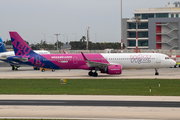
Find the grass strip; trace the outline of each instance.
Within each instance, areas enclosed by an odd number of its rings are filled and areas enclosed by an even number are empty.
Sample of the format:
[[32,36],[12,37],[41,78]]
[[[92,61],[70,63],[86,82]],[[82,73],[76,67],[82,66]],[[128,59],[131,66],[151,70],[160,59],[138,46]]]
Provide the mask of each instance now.
[[[64,95],[62,94],[71,95],[144,95],[151,96],[149,95],[158,96],[180,96],[180,80],[168,79],[67,79],[67,80],[66,84],[61,84],[59,79],[0,79],[0,94],[30,94],[45,95],[43,94],[52,95]],[[159,85],[159,81],[160,83],[160,88]],[[150,90],[150,86],[151,88],[151,93]]]

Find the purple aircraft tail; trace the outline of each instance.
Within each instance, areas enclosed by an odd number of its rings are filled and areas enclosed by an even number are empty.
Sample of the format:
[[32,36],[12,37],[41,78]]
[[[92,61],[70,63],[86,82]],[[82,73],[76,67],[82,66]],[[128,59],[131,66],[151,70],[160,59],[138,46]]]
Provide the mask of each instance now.
[[17,32],[9,32],[11,39],[14,50],[16,56],[21,56],[31,53],[35,53],[29,46],[21,37]]

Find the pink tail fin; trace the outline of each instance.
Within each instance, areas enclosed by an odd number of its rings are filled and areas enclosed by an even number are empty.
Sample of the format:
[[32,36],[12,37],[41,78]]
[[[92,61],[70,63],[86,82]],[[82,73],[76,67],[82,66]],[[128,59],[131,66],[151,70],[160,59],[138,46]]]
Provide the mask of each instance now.
[[11,39],[15,54],[16,55],[25,55],[30,53],[34,53],[34,52],[30,47],[22,38],[17,32],[9,32]]

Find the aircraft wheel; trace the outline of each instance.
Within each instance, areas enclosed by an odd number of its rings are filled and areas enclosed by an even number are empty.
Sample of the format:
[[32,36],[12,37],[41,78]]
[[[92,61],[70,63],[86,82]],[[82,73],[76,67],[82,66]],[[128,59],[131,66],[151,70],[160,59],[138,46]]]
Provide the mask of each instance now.
[[14,66],[12,66],[12,70],[15,70]]
[[95,71],[93,74],[94,77],[97,77],[98,75],[97,71],[96,73]]
[[46,70],[44,69],[40,70],[43,72]]
[[155,75],[159,75],[158,71],[157,73],[156,71]]
[[54,70],[56,69],[52,69],[52,72],[56,71]]
[[159,75],[158,71],[155,67],[155,75]]
[[91,70],[88,74],[89,76],[93,76],[93,72]]
[[40,70],[40,68],[38,67],[34,67],[34,70]]

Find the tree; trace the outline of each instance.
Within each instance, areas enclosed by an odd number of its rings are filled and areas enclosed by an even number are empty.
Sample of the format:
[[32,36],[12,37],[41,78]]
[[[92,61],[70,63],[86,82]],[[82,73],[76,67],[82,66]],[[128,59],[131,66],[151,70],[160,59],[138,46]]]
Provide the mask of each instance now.
[[85,42],[86,38],[87,37],[83,36],[82,37],[80,40],[80,42]]
[[73,50],[85,50],[86,48],[86,43],[85,42],[75,41],[71,41],[70,43],[72,51]]
[[4,44],[8,45],[12,45],[12,44],[11,40],[7,40],[3,42],[5,43]]
[[[60,41],[58,41],[58,47],[59,49],[62,45],[63,47],[63,43]],[[55,47],[57,50],[57,40],[55,44],[56,47]]]
[[[12,45],[12,44],[11,40],[7,40],[2,42],[6,45]],[[29,46],[29,41],[28,43],[25,39],[25,41]]]

